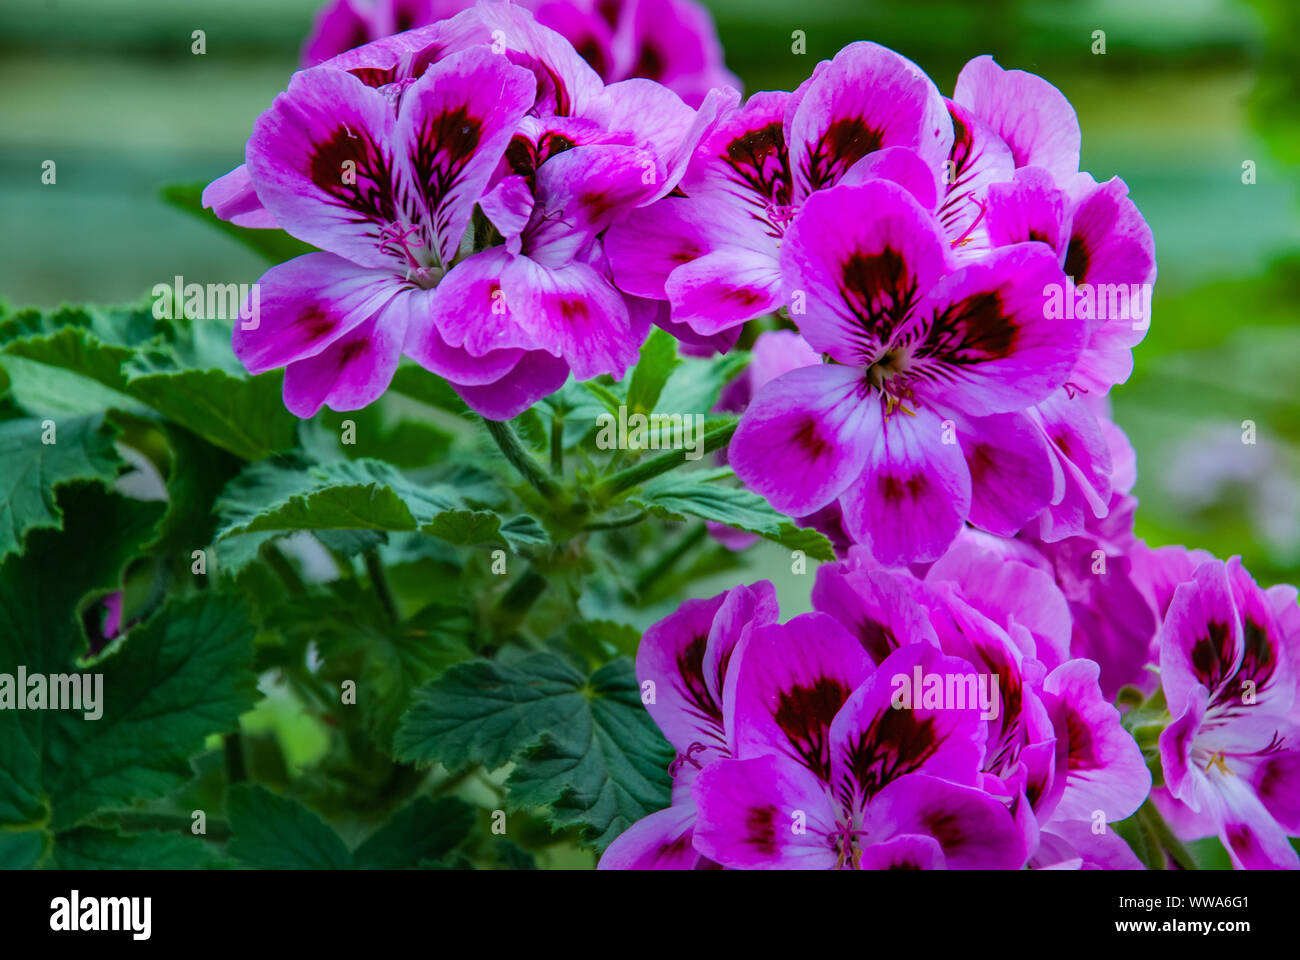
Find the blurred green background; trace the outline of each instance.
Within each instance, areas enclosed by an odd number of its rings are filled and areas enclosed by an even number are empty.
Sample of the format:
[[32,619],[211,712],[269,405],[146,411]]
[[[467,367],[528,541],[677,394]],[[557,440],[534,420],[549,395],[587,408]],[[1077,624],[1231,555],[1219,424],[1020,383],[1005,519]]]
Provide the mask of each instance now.
[[[1083,166],[1099,179],[1122,175],[1155,233],[1159,266],[1152,330],[1137,352],[1135,376],[1113,393],[1117,421],[1129,432],[1139,455],[1140,532],[1155,542],[1188,542],[1226,556],[1238,552],[1262,581],[1300,580],[1300,399],[1295,388],[1300,339],[1294,295],[1300,290],[1300,234],[1296,189],[1300,168],[1300,113],[1297,109],[1297,4],[1289,0],[965,0],[882,2],[859,0],[711,0],[728,61],[750,90],[793,87],[821,60],[855,39],[874,39],[912,58],[948,93],[963,62],[989,52],[1004,65],[1038,72],[1060,87],[1078,109],[1084,135]],[[0,296],[15,305],[134,300],[177,274],[207,282],[253,282],[262,262],[238,244],[156,200],[160,184],[217,177],[239,162],[253,119],[285,85],[317,0],[7,0],[0,12],[0,216]],[[782,600],[788,614],[807,608],[806,584],[785,576]],[[57,184],[41,185],[44,160],[57,162]],[[191,32],[206,32],[206,55],[191,54]],[[806,32],[807,54],[791,53],[794,30]],[[786,565],[781,550],[770,548],[761,567]],[[1256,444],[1241,443],[1242,422],[1256,424]],[[1242,164],[1254,161],[1256,183],[1242,183]],[[1106,53],[1093,54],[1095,30],[1105,31]]]

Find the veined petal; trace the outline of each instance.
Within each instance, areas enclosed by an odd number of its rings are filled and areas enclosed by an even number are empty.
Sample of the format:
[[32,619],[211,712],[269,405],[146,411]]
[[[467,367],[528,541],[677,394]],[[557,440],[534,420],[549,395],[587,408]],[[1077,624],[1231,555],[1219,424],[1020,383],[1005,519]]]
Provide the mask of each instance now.
[[942,849],[945,866],[949,869],[1020,869],[1027,855],[1023,838],[1006,807],[995,798],[977,789],[922,774],[912,774],[892,781],[866,809],[865,828],[868,837],[926,836],[932,838]]
[[943,848],[933,836],[913,834],[904,834],[883,842],[870,844],[864,847],[858,863],[859,868],[865,870],[936,870],[947,869]]
[[1137,743],[1121,725],[1119,711],[1104,698],[1098,680],[1100,670],[1094,661],[1076,659],[1056,668],[1044,681],[1043,690],[1053,698],[1047,703],[1060,739],[1067,741],[1067,763],[1064,770],[1058,768],[1057,775],[1066,777],[1066,786],[1053,815],[1056,820],[1089,820],[1101,809],[1108,824],[1127,818],[1141,806],[1150,790],[1151,776]]
[[874,557],[882,564],[895,565],[937,559],[951,543],[969,514],[971,495],[970,474],[959,444],[945,442],[945,425],[936,414],[922,407],[908,415],[899,411],[882,418],[879,402],[870,404],[874,417],[870,452],[860,477],[840,495],[846,529],[856,542],[868,545]]
[[[873,180],[857,185],[845,185],[810,196],[788,231],[781,249],[780,261],[794,320],[810,345],[840,362],[865,366],[877,361],[896,330],[903,325],[924,294],[947,269],[945,243],[931,215],[924,211],[906,189],[889,180]],[[799,304],[806,299],[804,312],[799,312]]]
[[1044,292],[1054,285],[1062,287],[1064,279],[1054,256],[1041,244],[1022,244],[997,250],[939,281],[917,306],[913,316],[890,340],[889,348],[908,352],[907,368],[918,378],[913,389],[938,403],[977,416],[1014,411],[1044,400],[1065,381],[1077,361],[1086,333],[1086,323],[1050,319],[1044,314]]
[[251,374],[262,373],[321,352],[353,328],[372,317],[404,288],[401,278],[390,272],[362,268],[331,253],[309,253],[273,267],[259,279],[259,307],[256,326],[247,329],[244,321],[236,323],[232,338],[233,351]]
[[1066,198],[1048,171],[1037,167],[1022,167],[1014,172],[1014,179],[1009,182],[999,182],[988,186],[986,223],[990,242],[994,247],[1026,242],[1043,242],[1063,259],[1068,242],[1066,227]]
[[850,167],[868,153],[894,145],[914,150],[931,169],[939,169],[952,146],[952,125],[942,97],[927,75],[911,61],[878,44],[862,41],[847,45],[833,58],[828,68],[812,79],[794,112],[790,130],[790,160],[795,179],[795,203],[811,192],[833,186]]
[[1198,687],[1209,691],[1210,699],[1236,672],[1242,659],[1242,628],[1232,596],[1226,565],[1218,560],[1197,568],[1192,582],[1181,584],[1176,590],[1160,632],[1160,663],[1162,683],[1171,712],[1179,712]]
[[293,362],[286,367],[283,394],[286,407],[298,417],[311,417],[327,402],[333,410],[346,411],[364,408],[382,395],[391,381],[400,359],[410,308],[409,297],[403,293],[392,299],[371,318],[354,327],[317,354]]
[[861,372],[847,367],[821,364],[792,370],[761,388],[746,409],[727,452],[730,465],[747,486],[766,497],[776,509],[797,516],[809,514],[829,503],[858,477],[866,463],[874,421],[871,413],[876,401],[863,398]]
[[[854,692],[835,717],[830,730],[832,776],[836,798],[845,810],[859,810],[890,784],[911,773],[924,772],[958,783],[977,785],[987,731],[977,703],[959,705],[948,700],[946,692],[974,674],[974,668],[964,660],[945,656],[927,643],[901,647],[882,662],[870,678]],[[917,677],[921,677],[921,689],[916,689]],[[932,699],[937,687],[938,700]]]
[[364,266],[387,268],[402,261],[383,247],[393,225],[401,221],[397,160],[393,153],[395,119],[388,99],[348,73],[328,67],[319,67],[295,73],[288,87],[257,120],[247,147],[247,168],[259,198],[280,226],[300,239]]
[[724,112],[714,128],[698,147],[682,179],[682,187],[690,197],[707,197],[726,202],[762,221],[771,232],[778,233],[773,208],[788,207],[792,201],[792,183],[783,125],[790,94],[783,92],[760,92],[751,96],[744,106]]
[[451,264],[474,209],[525,111],[531,106],[536,87],[528,72],[485,48],[458,52],[434,64],[403,93],[395,128],[404,183],[413,191],[415,207],[426,226],[424,241],[432,245],[443,265]]
[[999,536],[1014,536],[1036,515],[1051,503],[1055,488],[1055,476],[1049,448],[1036,424],[1025,414],[1018,412],[971,418],[955,417],[956,433],[971,476],[972,497],[969,521],[975,526]]
[[1004,70],[988,54],[969,60],[958,76],[953,99],[988,124],[1010,149],[1017,167],[1036,166],[1048,169],[1060,182],[1078,171],[1081,135],[1075,110],[1058,89],[1041,77],[1019,70]]
[[463,385],[450,380],[451,385],[471,409],[488,419],[500,421],[512,419],[539,400],[559,390],[569,377],[569,367],[563,360],[541,350],[532,350],[524,353],[517,364],[493,383],[482,385]]
[[667,279],[665,290],[671,304],[673,320],[687,324],[701,336],[712,336],[759,316],[772,312],[782,305],[781,276],[776,258],[735,246],[719,248],[674,270]]
[[852,692],[871,675],[872,664],[859,643],[828,615],[815,612],[797,616],[785,624],[772,624],[756,628],[736,651],[728,679],[725,723],[734,746],[733,755],[738,759],[777,753],[803,765],[828,784],[831,778],[830,729],[836,715]]
[[799,764],[780,756],[767,755],[746,760],[719,760],[700,772],[691,788],[698,807],[694,844],[700,853],[726,867],[749,869],[831,869],[838,863],[830,837],[836,826],[836,816],[824,785],[815,775]]
[[624,831],[606,850],[599,861],[597,869],[652,870],[687,870],[700,869],[707,862],[696,852],[692,843],[696,812],[694,802],[686,801],[646,816]]
[[915,151],[905,147],[888,147],[868,154],[849,168],[839,182],[845,184],[858,184],[873,179],[886,179],[905,187],[923,209],[932,211],[938,203],[934,172]]
[[818,568],[812,594],[812,602],[815,609],[831,615],[854,636],[873,663],[879,664],[903,644],[928,643],[938,648],[938,641],[926,604],[931,600],[914,578],[884,570],[850,570],[839,564],[823,564]]
[[953,127],[954,137],[951,150],[945,165],[944,192],[938,211],[938,217],[948,238],[957,245],[971,244],[992,184],[1004,182],[1012,177],[1015,166],[1010,150],[985,122],[960,105],[949,100],[945,101]]

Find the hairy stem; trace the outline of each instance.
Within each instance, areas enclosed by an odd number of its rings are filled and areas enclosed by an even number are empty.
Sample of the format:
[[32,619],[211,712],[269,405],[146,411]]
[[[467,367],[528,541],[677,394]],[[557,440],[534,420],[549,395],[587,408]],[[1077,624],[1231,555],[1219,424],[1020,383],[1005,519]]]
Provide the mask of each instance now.
[[641,596],[657,580],[665,574],[684,556],[705,539],[707,532],[707,526],[701,524],[694,527],[673,547],[668,551],[650,568],[639,577],[635,586],[636,593]]
[[542,496],[552,500],[558,492],[557,486],[520,442],[512,427],[506,422],[483,419],[489,433],[506,458]]
[[400,619],[394,597],[381,561],[376,550],[371,549],[364,552],[364,560],[367,572],[374,588],[385,610],[390,622],[397,623]]
[[[620,494],[657,476],[677,468],[686,462],[680,450],[670,450],[645,460],[602,480],[592,488],[592,495],[599,502],[606,502]],[[720,427],[705,435],[702,442],[701,456],[723,448],[728,444],[737,427],[737,423],[733,422]]]

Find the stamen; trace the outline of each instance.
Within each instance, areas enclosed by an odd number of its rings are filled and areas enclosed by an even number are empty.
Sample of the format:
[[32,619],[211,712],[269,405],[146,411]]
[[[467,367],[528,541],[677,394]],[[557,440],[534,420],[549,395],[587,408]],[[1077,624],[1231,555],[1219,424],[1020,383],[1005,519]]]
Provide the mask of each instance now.
[[695,759],[694,755],[707,749],[706,745],[699,742],[692,742],[688,747],[684,754],[679,754],[670,764],[668,770],[670,776],[675,776],[680,769],[682,764],[688,762],[697,768],[697,770],[702,769],[702,765]]
[[1217,767],[1224,776],[1235,776],[1235,774],[1227,765],[1224,751],[1218,751],[1211,756],[1205,767],[1205,772],[1208,773],[1211,767]]
[[1074,399],[1077,393],[1089,393],[1088,389],[1079,385],[1070,382],[1066,382],[1063,386],[1067,393],[1068,399]]

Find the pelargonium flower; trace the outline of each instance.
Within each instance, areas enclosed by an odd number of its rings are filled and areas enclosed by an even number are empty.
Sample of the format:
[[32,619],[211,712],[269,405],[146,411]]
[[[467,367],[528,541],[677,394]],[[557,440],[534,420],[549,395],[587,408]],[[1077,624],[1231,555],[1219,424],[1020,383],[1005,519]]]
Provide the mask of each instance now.
[[599,864],[601,869],[693,869],[713,866],[692,845],[696,807],[689,787],[701,770],[717,759],[730,756],[732,745],[725,719],[729,668],[737,645],[756,627],[777,621],[779,613],[773,584],[762,580],[751,587],[741,586],[707,600],[690,600],[644,633],[637,655],[637,678],[643,689],[650,683],[654,692],[646,708],[677,753],[671,769],[673,776],[672,806],[643,818],[623,833],[607,848]]
[[[357,409],[383,393],[403,352],[448,379],[470,406],[487,417],[506,419],[558,388],[572,371],[584,379],[606,372],[619,377],[635,359],[655,309],[613,288],[598,237],[621,207],[650,202],[672,189],[711,113],[696,114],[665,88],[641,79],[605,86],[565,40],[510,4],[487,3],[447,21],[375,42],[299,74],[256,124],[246,164],[210,186],[203,199],[221,216],[281,227],[324,250],[272,268],[262,279],[260,325],[235,331],[234,350],[252,373],[286,366],[285,405],[305,417],[327,402],[336,409]],[[470,257],[465,235],[476,204],[481,202],[507,242]]]
[[[813,605],[846,627],[876,664],[911,644],[924,642],[971,665],[981,676],[997,678],[999,709],[987,719],[986,746],[981,765],[984,790],[1004,800],[1022,831],[1026,849],[1040,867],[1066,859],[1061,832],[1073,835],[1072,823],[1087,822],[1091,831],[1098,810],[1108,824],[1129,817],[1145,800],[1152,782],[1138,745],[1120,723],[1120,713],[1103,698],[1096,662],[1068,656],[1069,618],[1065,599],[1045,574],[1019,562],[1007,560],[978,540],[962,539],[920,578],[910,571],[880,568],[866,551],[855,547],[849,561],[820,566],[813,592]],[[1078,854],[1095,862],[1127,861],[1124,844],[1102,840]],[[1039,846],[1049,834],[1055,838],[1039,857]]]
[[[564,36],[604,81],[611,82],[638,77],[661,82],[694,108],[699,106],[711,88],[729,86],[739,88],[739,82],[723,65],[723,55],[709,11],[692,0],[619,0],[597,3],[592,0],[524,0],[520,5],[532,12],[537,21]],[[300,57],[303,67],[315,66],[344,52],[382,38],[451,17],[474,6],[474,0],[334,0],[319,11]]]
[[1054,478],[1046,447],[1022,411],[1056,391],[1076,363],[1086,331],[1081,323],[1060,323],[1043,317],[1041,290],[1064,279],[1054,256],[1040,243],[1003,247],[961,267],[951,261],[948,242],[933,218],[905,188],[885,179],[841,185],[810,196],[781,245],[781,271],[788,289],[806,296],[806,308],[797,320],[804,339],[832,362],[791,371],[761,389],[742,418],[728,454],[738,476],[779,510],[807,516],[838,499],[848,533],[888,565],[937,559],[967,520],[996,533],[1014,533],[1050,501]]
[[1300,858],[1286,838],[1300,834],[1300,714],[1297,708],[1297,687],[1300,682],[1300,614],[1295,587],[1259,588],[1238,557],[1225,562],[1214,560],[1198,566],[1191,580],[1177,586],[1159,635],[1162,692],[1173,720],[1159,737],[1159,752],[1166,786],[1152,795],[1178,833],[1191,837],[1217,834],[1238,869],[1300,868]]
[[952,144],[952,126],[937,88],[914,63],[875,43],[859,42],[847,46],[794,92],[761,92],[722,116],[710,136],[701,142],[675,195],[630,215],[610,230],[607,245],[618,285],[627,292],[671,303],[671,321],[724,348],[734,344],[744,321],[772,311],[786,302],[779,261],[780,246],[794,217],[811,194],[844,181],[853,183],[872,176],[908,176],[927,185],[933,200],[943,163]]
[[698,851],[724,866],[743,868],[860,869],[1019,868],[1026,859],[1024,840],[1004,805],[978,787],[985,732],[977,707],[894,707],[894,678],[920,672],[941,677],[969,675],[971,665],[922,643],[902,647],[874,669],[862,646],[829,616],[815,612],[753,630],[733,654],[728,686],[736,690],[728,714],[735,745],[731,759],[719,759],[699,772],[691,788],[698,810],[693,842]]

